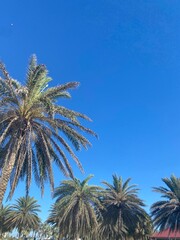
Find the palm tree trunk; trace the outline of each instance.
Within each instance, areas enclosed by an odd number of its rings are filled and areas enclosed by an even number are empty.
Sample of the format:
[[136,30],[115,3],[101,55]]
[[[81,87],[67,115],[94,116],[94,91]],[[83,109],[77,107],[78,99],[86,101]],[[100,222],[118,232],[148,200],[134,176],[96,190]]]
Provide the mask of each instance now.
[[118,234],[121,234],[122,228],[122,212],[120,208],[118,216]]
[[[6,161],[5,165],[2,170],[2,173],[0,177],[0,204],[1,206],[4,196],[7,186],[10,176],[14,166],[18,150],[19,150],[21,143],[22,138],[19,139],[16,139],[16,141],[12,149],[10,149],[6,156],[10,158],[8,162],[8,159],[6,159]],[[11,150],[11,154],[10,152]]]

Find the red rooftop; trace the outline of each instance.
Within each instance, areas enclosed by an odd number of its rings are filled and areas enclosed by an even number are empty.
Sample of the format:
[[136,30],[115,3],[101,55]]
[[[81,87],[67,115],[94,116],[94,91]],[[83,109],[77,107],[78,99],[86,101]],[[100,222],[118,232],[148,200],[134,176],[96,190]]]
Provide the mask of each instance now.
[[151,237],[152,240],[158,239],[158,240],[162,239],[160,240],[169,239],[174,239],[179,240],[180,238],[180,231],[175,231],[173,232],[168,229],[160,232],[158,232],[154,233]]

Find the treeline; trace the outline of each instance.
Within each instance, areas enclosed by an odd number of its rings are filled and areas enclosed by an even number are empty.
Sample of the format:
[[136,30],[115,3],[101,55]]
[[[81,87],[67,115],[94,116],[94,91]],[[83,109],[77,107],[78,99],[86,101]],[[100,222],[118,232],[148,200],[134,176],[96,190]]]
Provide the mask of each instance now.
[[69,180],[65,180],[60,183],[59,187],[55,188],[54,195],[55,203],[51,206],[50,213],[45,223],[41,223],[39,216],[40,206],[34,198],[29,196],[19,198],[14,205],[1,206],[0,215],[0,231],[2,239],[9,239],[5,234],[15,229],[18,233],[18,239],[24,239],[29,236],[37,239],[90,240],[109,240],[132,239],[140,239],[144,240],[149,239],[155,229],[163,230],[168,228],[171,231],[180,230],[180,179],[172,175],[171,177],[162,179],[166,186],[160,187],[154,187],[154,191],[159,192],[164,199],[153,204],[150,210],[150,216],[145,210],[143,200],[138,197],[138,189],[136,185],[130,185],[130,178],[124,181],[121,176],[113,175],[112,183],[102,182],[103,187],[88,184],[92,177],[91,175],[82,181],[75,178]]

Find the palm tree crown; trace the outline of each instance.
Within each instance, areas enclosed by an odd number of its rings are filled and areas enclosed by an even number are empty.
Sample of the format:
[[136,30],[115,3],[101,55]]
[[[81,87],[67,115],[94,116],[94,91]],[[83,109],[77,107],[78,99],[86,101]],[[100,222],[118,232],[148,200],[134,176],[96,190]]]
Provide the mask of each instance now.
[[92,176],[88,176],[85,180],[81,182],[81,181],[77,179],[62,181],[59,187],[55,189],[54,196],[56,199],[56,203],[52,207],[50,216],[48,222],[54,223],[58,225],[64,236],[69,235],[73,237],[78,239],[77,235],[78,236],[83,237],[87,236],[97,229],[98,222],[97,224],[96,210],[102,207],[98,197],[101,195],[101,188],[97,186],[87,184]]
[[170,231],[179,230],[180,230],[180,178],[178,178],[173,175],[169,178],[163,178],[162,180],[166,185],[166,187],[154,187],[154,191],[159,193],[162,194],[162,198],[164,198],[164,200],[158,201],[151,206],[151,212],[153,219],[154,224],[157,228],[161,230],[170,229]]
[[19,234],[21,234],[23,230],[24,230],[28,231],[37,229],[37,228],[40,224],[40,219],[38,216],[38,212],[40,212],[40,205],[38,205],[36,200],[32,197],[26,196],[28,197],[22,197],[16,200],[16,203],[12,205],[12,209],[9,217],[10,221],[10,226],[11,226],[18,229]]
[[93,131],[81,125],[79,118],[90,120],[86,115],[74,111],[61,106],[56,102],[61,98],[70,98],[70,94],[67,90],[76,88],[79,84],[78,82],[71,82],[54,87],[47,87],[51,79],[48,76],[48,72],[45,65],[38,65],[34,55],[29,64],[26,82],[24,86],[10,77],[3,64],[0,64],[0,69],[4,77],[0,78],[0,166],[1,173],[0,182],[0,204],[10,178],[11,189],[9,197],[11,197],[19,180],[26,178],[26,189],[28,194],[33,172],[36,183],[41,187],[42,194],[44,190],[44,182],[49,180],[52,192],[54,187],[52,164],[54,162],[66,176],[74,177],[71,165],[64,151],[68,152],[82,171],[81,163],[74,153],[68,142],[78,151],[82,146],[86,148],[90,146],[90,142],[82,134],[82,132],[94,135],[96,135]]
[[102,223],[100,226],[100,230],[103,236],[109,232],[109,238],[110,240],[112,235],[117,237],[117,239],[125,235],[127,230],[133,227],[134,229],[137,223],[141,218],[145,219],[145,212],[142,207],[144,206],[143,202],[137,195],[138,190],[135,185],[130,185],[129,187],[130,177],[123,183],[122,178],[117,176],[118,175],[113,175],[113,183],[112,185],[107,182],[102,182],[106,186],[105,195],[102,200],[104,207],[105,205],[105,210],[102,211],[102,215],[103,219]]

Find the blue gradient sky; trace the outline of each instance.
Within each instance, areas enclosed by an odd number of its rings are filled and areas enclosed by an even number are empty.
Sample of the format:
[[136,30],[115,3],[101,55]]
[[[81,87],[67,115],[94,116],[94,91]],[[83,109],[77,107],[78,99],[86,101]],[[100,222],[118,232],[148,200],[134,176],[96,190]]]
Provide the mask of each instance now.
[[[82,150],[78,155],[82,162],[85,172],[83,176],[75,165],[74,168],[75,175],[81,179],[92,173],[95,178],[91,180],[91,184],[98,184],[103,180],[111,182],[112,174],[116,173],[125,179],[131,176],[132,184],[137,183],[140,189],[140,197],[144,199],[148,209],[151,204],[159,198],[157,194],[152,192],[152,187],[161,185],[161,177],[168,177],[173,173],[179,177],[180,163],[180,1],[176,0],[125,0],[47,0],[15,1],[6,0],[1,3],[0,28],[0,59],[4,61],[12,76],[23,82],[25,77],[28,60],[31,54],[36,53],[40,63],[46,64],[49,70],[49,74],[53,79],[51,86],[69,81],[79,81],[81,85],[78,90],[72,91],[72,100],[62,101],[65,106],[85,113],[92,118],[94,122],[85,124],[99,134],[99,140],[89,138],[94,146],[87,151]],[[31,194],[35,197],[42,206],[41,218],[45,221],[52,201],[48,184],[43,198],[39,195],[39,190],[32,184]],[[24,195],[24,184],[19,184],[12,201],[18,197]],[[56,187],[63,178],[61,173],[55,170]]]

